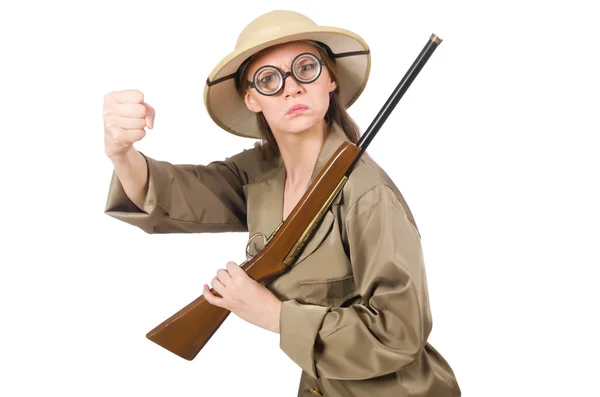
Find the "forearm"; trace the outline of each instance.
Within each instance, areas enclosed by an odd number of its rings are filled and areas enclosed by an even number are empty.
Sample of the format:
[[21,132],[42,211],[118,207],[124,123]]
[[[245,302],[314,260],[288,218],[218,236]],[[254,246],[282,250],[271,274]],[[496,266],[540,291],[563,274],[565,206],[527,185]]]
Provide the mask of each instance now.
[[369,304],[355,304],[349,307],[336,307],[330,308],[317,305],[301,304],[294,300],[285,301],[281,311],[280,348],[296,363],[315,378],[321,377],[348,380],[367,379],[393,372],[413,362],[420,353],[426,338],[420,326],[422,320],[415,299],[414,289],[408,285],[396,297],[380,296],[371,297]]
[[143,155],[133,148],[120,156],[110,157],[119,180],[121,183],[125,192],[129,198],[139,209],[143,210],[143,206],[148,188],[148,166]]

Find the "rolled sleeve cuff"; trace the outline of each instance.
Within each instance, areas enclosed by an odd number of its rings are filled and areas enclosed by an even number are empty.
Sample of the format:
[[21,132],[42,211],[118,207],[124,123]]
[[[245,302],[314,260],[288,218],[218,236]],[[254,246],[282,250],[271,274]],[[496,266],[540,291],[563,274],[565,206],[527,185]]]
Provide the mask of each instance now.
[[158,193],[166,190],[159,187],[161,186],[169,186],[170,182],[170,178],[159,165],[159,161],[149,157],[140,152],[146,160],[148,167],[148,188],[146,197],[143,206],[144,212],[151,214],[156,210],[157,205],[167,209],[166,197],[160,197]]
[[325,316],[330,309],[327,307],[323,307],[315,305],[303,305],[294,300],[283,301],[280,317],[280,348],[297,364],[306,372],[318,380],[318,375],[314,361],[314,347],[316,338],[323,322]]
[[107,200],[105,207],[105,213],[117,219],[140,227],[145,230],[150,231],[153,219],[159,215],[156,212],[156,207],[161,204],[160,201],[165,199],[158,197],[159,190],[157,187],[168,183],[169,179],[159,166],[157,161],[147,156],[140,152],[146,160],[148,165],[148,188],[146,197],[143,205],[143,209],[139,209],[129,198],[126,193],[114,170],[112,173]]

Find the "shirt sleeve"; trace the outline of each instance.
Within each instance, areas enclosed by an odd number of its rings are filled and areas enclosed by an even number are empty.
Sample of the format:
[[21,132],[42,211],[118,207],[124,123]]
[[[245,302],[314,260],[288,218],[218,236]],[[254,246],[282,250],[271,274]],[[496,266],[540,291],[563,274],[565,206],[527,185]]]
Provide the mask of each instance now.
[[378,186],[363,195],[348,212],[345,220],[351,261],[355,284],[365,304],[354,304],[348,307],[326,307],[300,304],[295,299],[283,302],[280,320],[280,346],[287,355],[313,377],[351,380],[368,379],[396,371],[414,361],[426,343],[426,327],[423,322],[427,315],[422,306],[428,307],[425,298],[420,298],[418,283],[424,278],[424,268],[419,233],[415,225],[409,220],[403,207],[389,186]]
[[111,179],[105,210],[106,214],[119,220],[138,227],[148,233],[189,233],[212,232],[247,231],[246,200],[243,187],[247,182],[247,175],[231,160],[215,161],[205,165],[174,164],[164,161],[159,161],[149,157],[140,152],[144,157],[148,166],[148,190],[142,209],[138,208],[127,196],[114,170]]

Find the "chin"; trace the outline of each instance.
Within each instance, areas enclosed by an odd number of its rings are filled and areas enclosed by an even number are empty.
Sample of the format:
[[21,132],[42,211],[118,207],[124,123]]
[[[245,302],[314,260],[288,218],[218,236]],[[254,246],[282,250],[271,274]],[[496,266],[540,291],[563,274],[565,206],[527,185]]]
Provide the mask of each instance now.
[[279,129],[287,133],[300,133],[304,131],[312,128],[319,124],[324,119],[312,116],[313,117],[300,115],[283,121],[282,122]]

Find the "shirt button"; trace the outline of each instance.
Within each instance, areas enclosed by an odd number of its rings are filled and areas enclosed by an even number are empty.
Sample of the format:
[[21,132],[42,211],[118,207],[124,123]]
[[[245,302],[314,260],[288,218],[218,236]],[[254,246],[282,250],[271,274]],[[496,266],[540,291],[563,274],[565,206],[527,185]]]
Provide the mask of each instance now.
[[314,388],[310,389],[310,391],[314,394],[318,396],[324,396],[321,393],[321,392]]

